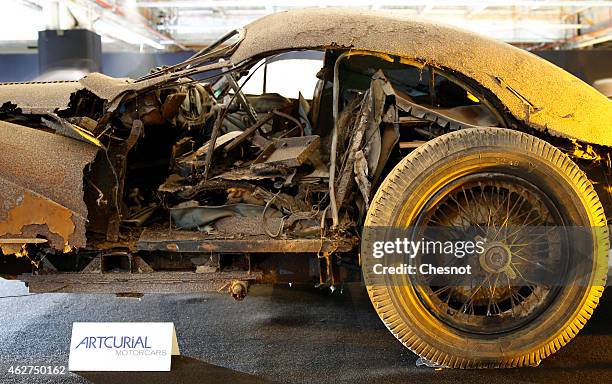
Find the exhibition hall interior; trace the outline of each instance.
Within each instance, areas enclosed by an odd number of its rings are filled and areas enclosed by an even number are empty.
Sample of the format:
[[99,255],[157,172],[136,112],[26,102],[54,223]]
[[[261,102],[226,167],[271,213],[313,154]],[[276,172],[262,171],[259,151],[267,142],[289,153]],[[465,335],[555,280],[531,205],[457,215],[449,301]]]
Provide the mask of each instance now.
[[268,0],[5,0],[0,5],[0,383],[6,383],[509,383],[604,383],[612,381],[612,256],[612,0]]

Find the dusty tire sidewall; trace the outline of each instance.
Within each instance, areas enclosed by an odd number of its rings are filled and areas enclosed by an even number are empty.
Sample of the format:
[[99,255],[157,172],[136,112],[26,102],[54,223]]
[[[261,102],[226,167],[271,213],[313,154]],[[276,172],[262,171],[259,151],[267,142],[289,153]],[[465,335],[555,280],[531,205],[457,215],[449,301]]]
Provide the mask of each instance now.
[[[537,186],[556,201],[563,201],[562,211],[565,217],[571,220],[572,225],[588,227],[601,227],[601,203],[594,204],[590,195],[594,192],[586,177],[576,177],[577,166],[551,145],[524,134],[504,129],[475,129],[444,135],[415,151],[396,166],[385,182],[391,193],[380,188],[369,211],[366,226],[402,225],[413,220],[430,196],[447,183],[475,172],[494,170],[505,172],[521,177]],[[554,341],[564,329],[568,328],[584,305],[590,293],[589,287],[569,283],[563,287],[552,304],[537,319],[517,330],[489,337],[470,335],[450,327],[431,314],[421,301],[412,286],[385,286],[382,280],[370,272],[369,258],[364,257],[364,279],[372,297],[372,287],[385,290],[401,321],[408,325],[416,336],[438,350],[447,351],[458,356],[471,356],[476,360],[495,360],[502,356],[528,354]],[[593,255],[592,272],[593,284],[598,284],[598,263],[607,252],[600,233],[593,233]],[[365,232],[361,253],[367,252],[372,240]]]

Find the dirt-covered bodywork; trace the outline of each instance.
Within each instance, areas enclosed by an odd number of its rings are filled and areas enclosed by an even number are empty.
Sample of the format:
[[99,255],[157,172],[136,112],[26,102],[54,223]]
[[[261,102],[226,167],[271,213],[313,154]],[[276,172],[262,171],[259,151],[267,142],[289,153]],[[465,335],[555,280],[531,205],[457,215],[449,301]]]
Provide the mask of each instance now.
[[[547,224],[555,211],[562,226],[606,227],[605,212],[611,212],[610,160],[612,108],[610,100],[573,76],[536,56],[475,34],[442,25],[367,12],[328,9],[289,11],[268,16],[227,34],[216,43],[175,66],[154,69],[140,80],[116,79],[93,73],[78,81],[0,84],[0,274],[27,281],[32,292],[103,292],[128,295],[156,292],[227,291],[242,300],[253,282],[306,282],[333,288],[344,282],[361,280],[361,268],[369,264],[358,249],[372,242],[363,226],[392,224],[392,216],[432,202],[431,209],[413,214],[417,218],[439,209],[447,226],[471,222],[480,228],[494,222],[500,207],[508,206],[500,228],[511,222],[533,224],[532,214]],[[543,328],[556,332],[552,336],[522,337],[529,346],[505,354],[485,340],[480,358],[466,358],[489,324],[492,334],[508,327],[508,336],[535,316],[536,309],[515,313],[515,295],[521,295],[520,305],[547,307],[559,293],[519,281],[520,271],[511,270],[511,246],[497,242],[474,263],[485,274],[508,277],[508,285],[486,297],[474,287],[455,287],[439,300],[450,308],[434,316],[405,323],[394,320],[429,313],[417,306],[400,317],[386,307],[399,312],[422,299],[392,301],[397,292],[376,285],[378,277],[363,273],[372,300],[390,330],[408,347],[442,365],[462,367],[534,365],[572,337],[591,314],[605,280],[607,232],[595,230],[596,248],[590,292],[578,291],[562,303],[582,303],[569,319]],[[289,97],[265,91],[268,64],[296,51],[322,52],[314,94]],[[245,94],[241,89],[259,69],[265,72],[262,94]],[[431,328],[451,332],[448,338],[426,337]],[[476,332],[455,337],[450,323]],[[466,314],[466,305],[476,296],[481,308]],[[543,207],[555,199],[567,208]],[[447,202],[437,195],[436,188],[450,196]],[[464,195],[452,195],[458,185]]]
[[[590,145],[612,146],[610,101],[572,75],[522,50],[468,32],[441,25],[366,12],[339,10],[301,10],[270,15],[228,35],[216,45],[173,67],[160,69],[137,81],[91,74],[79,81],[36,83],[8,83],[0,85],[1,166],[0,246],[6,255],[27,253],[26,247],[43,244],[59,252],[73,253],[86,248],[104,249],[118,242],[130,250],[181,250],[172,237],[163,245],[154,240],[147,219],[172,221],[178,229],[201,230],[219,217],[257,217],[277,205],[268,225],[258,226],[259,234],[282,244],[294,223],[310,221],[310,231],[321,237],[316,228],[326,231],[323,216],[332,218],[333,236],[343,237],[329,246],[350,251],[353,237],[338,235],[340,206],[355,198],[354,187],[361,188],[363,208],[344,221],[357,229],[376,185],[399,152],[406,153],[423,141],[449,130],[478,126],[505,126],[566,139],[571,151],[588,160],[604,160]],[[320,50],[326,53],[316,93],[312,99],[291,100],[274,94],[243,95],[237,82],[260,60],[289,51]],[[350,134],[362,135],[375,130],[371,122],[361,124],[355,116],[371,117],[382,129],[373,155],[359,149],[364,143],[350,139],[352,135],[332,129],[357,129]],[[196,200],[208,190],[227,194],[225,200],[207,202],[216,212]],[[433,87],[442,79],[438,95],[432,94],[426,103],[419,101],[424,87]],[[294,252],[321,252],[324,248],[293,243]],[[413,86],[397,83],[403,69]],[[412,133],[400,132],[403,125],[416,127]],[[232,252],[246,252],[249,247],[233,246]],[[265,190],[255,184],[265,182],[273,187]],[[354,95],[344,94],[343,81]],[[375,106],[366,109],[365,98]],[[238,150],[243,157],[229,156]],[[282,187],[294,188],[288,195]]]
[[[0,209],[0,247],[5,254],[27,255],[27,247],[40,247],[68,255],[87,250],[91,256],[117,246],[125,250],[183,252],[182,237],[188,252],[211,251],[242,253],[261,251],[331,253],[336,250],[351,251],[368,201],[386,171],[400,157],[426,140],[448,131],[479,126],[509,127],[561,140],[577,158],[602,162],[612,141],[609,124],[612,119],[610,101],[574,76],[522,50],[468,32],[441,25],[373,13],[342,10],[302,10],[272,14],[227,35],[214,46],[173,67],[158,69],[139,80],[113,79],[96,73],[77,81],[37,83],[8,83],[0,85],[0,188],[3,194]],[[260,60],[290,51],[317,50],[326,52],[314,97],[290,100],[275,94],[243,95],[237,82]],[[210,225],[231,216],[226,230],[234,234],[237,228],[252,237],[229,241],[213,235],[213,244],[196,246],[202,234],[218,230]],[[375,136],[375,146],[364,148],[364,135]],[[271,239],[276,245],[263,248],[251,245]],[[304,224],[305,236],[295,236],[300,223]],[[342,212],[342,206],[351,205],[350,212]],[[411,79],[402,85],[401,76]],[[178,229],[166,233],[161,228]],[[331,228],[324,222],[332,218]]]
[[[527,127],[585,143],[610,146],[612,141],[609,125],[612,120],[612,109],[608,100],[592,88],[559,68],[522,50],[461,30],[424,21],[417,21],[373,13],[342,10],[301,10],[270,15],[246,26],[236,47],[227,51],[226,62],[203,67],[209,70],[242,66],[256,59],[291,50],[314,49],[355,52],[359,54],[385,55],[384,60],[404,61],[419,68],[429,67],[460,74],[492,96],[501,113],[507,114]],[[71,211],[77,239],[69,243],[71,231],[67,231],[62,245],[84,246],[84,219],[87,211],[83,205],[79,181],[84,163],[92,162],[92,146],[83,157],[78,148],[87,146],[76,142],[72,148],[56,141],[70,141],[28,129],[2,123],[4,135],[2,142],[4,147],[2,160],[3,204],[2,215],[6,219],[24,193],[38,193],[56,186],[56,193],[42,192],[41,196]],[[109,107],[114,109],[122,100],[180,80],[169,71],[153,78],[136,82],[126,79],[113,79],[100,74],[92,74],[79,81],[40,83],[12,83],[0,85],[0,102],[4,115],[14,111],[20,114],[41,116],[61,112],[100,118]],[[58,167],[43,149],[50,147],[61,158],[69,173],[49,171]],[[14,223],[12,231],[5,230],[2,236],[17,235],[23,232],[20,225]],[[74,201],[71,205],[56,196],[64,194],[72,195]],[[20,178],[35,180],[32,186],[19,182]],[[40,219],[31,225],[45,226],[44,220]],[[62,181],[56,184],[50,178],[53,174]],[[41,231],[30,234],[48,235],[48,230]],[[47,180],[34,177],[40,171]],[[42,163],[30,157],[47,158]],[[13,149],[17,143],[23,152]],[[190,75],[197,71],[182,70]]]
[[546,61],[518,48],[459,29],[434,23],[364,11],[328,10],[304,10],[277,14],[259,19],[246,27],[244,40],[230,58],[235,64],[252,57],[290,49],[345,49],[362,50],[393,55],[420,64],[462,74],[494,94],[513,117],[532,127],[585,142],[612,146],[612,135],[609,131],[612,113],[609,101],[594,89],[575,77]]

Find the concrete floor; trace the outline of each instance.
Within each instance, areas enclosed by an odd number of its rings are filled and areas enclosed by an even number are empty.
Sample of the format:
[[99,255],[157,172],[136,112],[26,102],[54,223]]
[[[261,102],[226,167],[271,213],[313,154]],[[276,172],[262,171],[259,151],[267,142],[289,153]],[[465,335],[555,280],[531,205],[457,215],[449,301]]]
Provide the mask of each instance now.
[[[98,383],[266,383],[273,382],[296,383],[496,383],[612,383],[612,294],[608,292],[594,317],[575,340],[537,368],[481,371],[436,370],[415,365],[417,357],[402,346],[386,329],[376,315],[363,288],[356,284],[332,295],[323,291],[283,286],[256,286],[243,302],[235,302],[229,296],[216,294],[186,295],[148,295],[140,300],[120,299],[107,295],[44,294],[0,299],[0,383],[42,382],[75,383],[93,382]],[[67,365],[71,324],[76,321],[173,321],[176,327],[182,356],[174,358],[171,373],[87,373],[50,377],[20,376],[8,375],[7,370],[10,365]],[[26,290],[17,282],[0,281],[0,296],[25,294]]]

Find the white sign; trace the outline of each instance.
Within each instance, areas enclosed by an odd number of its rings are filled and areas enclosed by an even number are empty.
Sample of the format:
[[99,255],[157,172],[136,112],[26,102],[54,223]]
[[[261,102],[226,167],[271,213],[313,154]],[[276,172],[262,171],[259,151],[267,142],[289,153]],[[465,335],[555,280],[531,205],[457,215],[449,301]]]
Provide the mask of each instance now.
[[180,355],[175,330],[173,323],[131,323],[73,323],[69,360],[69,371],[171,371],[171,355]]

